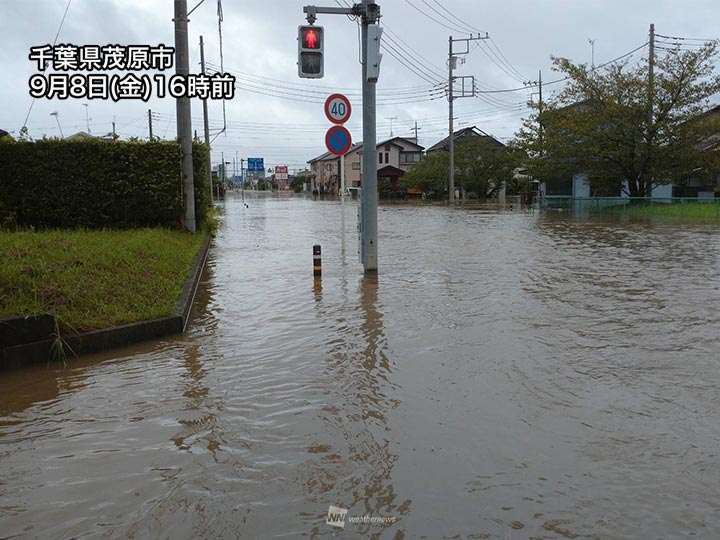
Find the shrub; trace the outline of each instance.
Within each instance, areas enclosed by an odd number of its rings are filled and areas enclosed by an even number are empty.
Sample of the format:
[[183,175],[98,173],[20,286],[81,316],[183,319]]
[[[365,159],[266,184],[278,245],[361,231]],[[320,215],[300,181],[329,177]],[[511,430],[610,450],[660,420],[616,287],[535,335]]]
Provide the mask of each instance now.
[[[181,197],[181,154],[179,145],[174,142],[126,142],[91,139],[69,140],[50,139],[33,142],[16,142],[5,138],[0,143],[0,215],[9,216],[18,227],[55,228],[132,228],[154,226],[179,227],[184,213]],[[209,203],[206,169],[208,149],[203,145],[194,144],[194,161],[196,216],[200,224],[204,221]]]

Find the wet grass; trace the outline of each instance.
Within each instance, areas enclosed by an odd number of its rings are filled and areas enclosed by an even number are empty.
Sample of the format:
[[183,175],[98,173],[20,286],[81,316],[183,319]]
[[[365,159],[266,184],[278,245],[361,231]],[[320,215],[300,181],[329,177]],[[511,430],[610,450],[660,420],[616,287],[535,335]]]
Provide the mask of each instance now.
[[49,313],[58,318],[62,331],[81,331],[166,316],[172,312],[196,255],[205,239],[203,234],[191,235],[163,229],[143,229],[124,231],[35,231],[0,232],[0,317],[25,316],[34,313]]

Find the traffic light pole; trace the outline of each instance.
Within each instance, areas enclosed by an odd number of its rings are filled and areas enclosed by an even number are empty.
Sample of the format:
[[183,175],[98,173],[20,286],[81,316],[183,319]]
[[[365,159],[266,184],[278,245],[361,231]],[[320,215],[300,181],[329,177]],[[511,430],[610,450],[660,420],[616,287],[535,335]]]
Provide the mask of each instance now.
[[376,19],[370,19],[367,15],[368,0],[363,0],[364,14],[362,20],[362,65],[363,85],[362,89],[363,101],[363,147],[362,160],[363,170],[361,188],[362,203],[361,248],[362,263],[366,273],[378,271],[377,221],[378,203],[377,180],[376,89],[376,83],[368,81],[367,73],[368,69],[368,26],[375,23]]
[[[304,6],[304,11],[310,24],[314,23],[318,13],[331,14],[352,15],[362,17],[362,84],[363,106],[363,141],[360,228],[360,256],[365,273],[376,273],[378,269],[378,229],[377,225],[378,203],[377,178],[376,86],[380,60],[376,51],[369,55],[369,48],[379,46],[380,33],[376,32],[371,33],[369,29],[379,21],[381,8],[371,0],[362,0],[361,4],[354,4],[352,8]],[[378,43],[370,43],[374,38]],[[371,63],[367,60],[372,57]]]

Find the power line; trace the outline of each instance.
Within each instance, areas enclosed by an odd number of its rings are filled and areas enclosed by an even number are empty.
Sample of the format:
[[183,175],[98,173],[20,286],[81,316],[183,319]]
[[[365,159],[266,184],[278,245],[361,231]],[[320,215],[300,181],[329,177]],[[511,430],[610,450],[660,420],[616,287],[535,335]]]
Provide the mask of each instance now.
[[[65,10],[54,39],[52,45],[53,49],[56,44],[68,12],[72,0],[68,0]],[[22,127],[25,127],[35,103],[36,98],[33,98],[24,122]]]
[[521,80],[526,80],[526,77],[522,74],[510,63],[502,52],[499,48],[496,42],[491,38],[487,41],[489,41],[492,46],[494,46],[497,52],[504,61],[507,66],[515,73],[519,76]]
[[[456,22],[449,18],[447,16],[440,12],[432,6],[425,0],[420,1],[427,6],[435,13],[451,24],[457,24]],[[468,26],[465,22],[458,19],[463,27],[470,28],[468,29],[462,31],[466,33],[472,34],[473,32],[472,28]]]
[[406,3],[425,16],[431,20],[444,27],[452,31],[457,32],[464,35],[468,31],[458,29],[457,27],[453,27],[449,26],[441,21],[438,20],[425,12],[413,4],[409,0],[405,0]]
[[433,0],[439,7],[449,14],[455,19],[471,30],[471,34],[474,30],[474,32],[484,33],[484,32],[478,29],[471,26],[451,12],[439,2],[437,0]]
[[658,34],[656,32],[655,36],[660,38],[676,40],[685,41],[685,40],[690,41],[694,41],[711,42],[715,42],[720,41],[720,38],[707,39],[695,38],[685,37],[669,36]]
[[502,62],[494,51],[487,46],[483,47],[479,42],[475,44],[475,49],[479,49],[500,69],[507,75],[511,78],[520,82],[523,82],[524,78],[520,77],[504,66]]
[[405,45],[410,51],[414,53],[422,60],[427,64],[433,68],[433,70],[437,70],[439,73],[443,73],[442,77],[444,80],[444,72],[445,68],[439,66],[431,62],[426,58],[424,57],[403,40],[403,39],[394,32],[385,24],[383,25],[384,30],[395,37],[399,41]]

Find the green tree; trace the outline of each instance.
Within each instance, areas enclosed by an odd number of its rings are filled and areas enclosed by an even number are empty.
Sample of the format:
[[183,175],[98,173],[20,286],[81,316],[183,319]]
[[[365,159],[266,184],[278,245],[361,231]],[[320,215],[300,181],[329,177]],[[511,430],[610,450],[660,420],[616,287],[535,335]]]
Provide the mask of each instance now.
[[[619,190],[623,180],[627,181],[627,193],[631,196],[649,196],[654,186],[682,181],[693,170],[712,167],[719,154],[702,150],[711,136],[720,132],[720,125],[714,120],[698,120],[708,107],[709,98],[720,91],[720,77],[714,75],[714,64],[717,54],[717,44],[712,42],[697,50],[672,49],[655,60],[654,84],[650,82],[648,65],[630,66],[627,61],[613,63],[601,69],[589,69],[586,64],[576,65],[564,58],[553,58],[554,69],[569,78],[567,86],[545,105],[541,116],[536,112],[524,121],[524,126],[517,134],[515,144],[527,157],[528,172],[542,180],[580,172],[588,172],[591,190],[595,195]],[[545,129],[538,129],[538,118]]]
[[290,188],[296,193],[302,193],[305,183],[309,182],[309,178],[304,175],[298,175],[293,177],[290,183]]
[[420,190],[424,193],[431,195],[445,194],[447,190],[449,158],[447,152],[437,151],[424,156],[420,163],[417,164],[399,180],[402,186]]
[[496,197],[504,181],[508,182],[512,179],[517,160],[512,149],[497,143],[494,139],[486,137],[467,137],[457,144],[455,152],[456,184],[466,191],[475,193],[480,199]]

